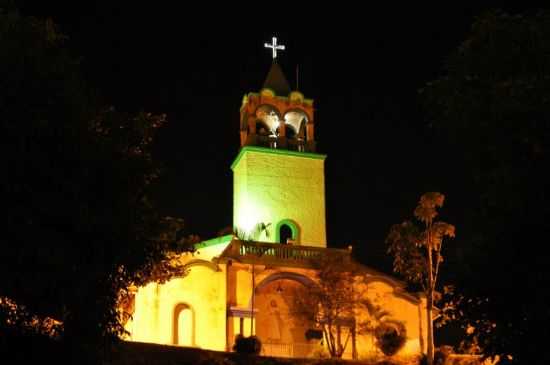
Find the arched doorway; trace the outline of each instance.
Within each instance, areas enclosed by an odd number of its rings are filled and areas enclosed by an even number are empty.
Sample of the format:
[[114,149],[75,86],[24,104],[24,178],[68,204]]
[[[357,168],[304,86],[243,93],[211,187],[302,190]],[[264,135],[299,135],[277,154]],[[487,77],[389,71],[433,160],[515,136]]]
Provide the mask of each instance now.
[[188,304],[184,303],[180,303],[175,306],[174,310],[173,323],[173,344],[183,346],[195,346],[195,323],[194,312]]

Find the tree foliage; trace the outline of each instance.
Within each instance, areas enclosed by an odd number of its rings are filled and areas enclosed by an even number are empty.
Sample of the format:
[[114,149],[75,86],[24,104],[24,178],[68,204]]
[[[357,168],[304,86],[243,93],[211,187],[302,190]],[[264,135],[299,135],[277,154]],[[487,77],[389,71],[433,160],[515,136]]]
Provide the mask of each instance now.
[[316,272],[316,284],[306,287],[300,287],[294,294],[294,301],[291,307],[292,313],[305,322],[316,326],[322,330],[323,337],[331,357],[341,358],[348,345],[355,347],[355,334],[373,333],[375,328],[390,314],[374,303],[366,296],[367,288],[364,282],[366,274],[361,265],[348,261],[343,256],[335,255],[313,261]]
[[258,222],[250,230],[246,230],[238,227],[233,228],[233,234],[239,239],[243,241],[247,241],[251,242],[260,240],[263,235],[265,238],[269,238],[271,233],[270,234],[270,229],[271,223]]
[[309,323],[316,324],[322,329],[327,347],[331,357],[336,358],[341,358],[351,338],[351,330],[354,326],[355,311],[359,304],[360,296],[354,289],[357,271],[343,266],[341,257],[328,257],[319,261],[316,266],[316,285],[301,289],[295,294],[292,312]]
[[550,14],[547,10],[517,15],[511,15],[498,11],[487,12],[476,19],[467,38],[450,56],[446,64],[446,75],[429,83],[421,90],[420,95],[435,133],[448,150],[456,151],[452,156],[457,173],[461,178],[461,193],[468,201],[471,208],[463,219],[467,226],[462,236],[466,241],[463,258],[462,288],[469,291],[468,296],[484,304],[464,308],[472,320],[489,315],[496,321],[496,327],[487,331],[479,329],[474,331],[487,354],[513,354],[513,361],[526,362],[541,361],[538,331],[542,330],[549,336],[550,317],[546,309],[547,301],[540,295],[523,295],[530,290],[536,291],[550,284],[547,266],[548,256],[537,246],[547,240],[550,229],[547,218],[550,212],[550,203],[547,188],[550,184],[548,173],[550,142]]
[[[455,237],[455,226],[441,221],[434,221],[438,214],[436,208],[442,207],[444,202],[444,194],[432,192],[423,195],[414,211],[414,215],[420,222],[424,223],[424,230],[412,221],[408,221],[392,226],[386,240],[389,245],[387,252],[393,256],[394,271],[403,276],[408,282],[419,284],[424,291],[435,290],[440,266],[443,261],[442,246],[444,237]],[[429,260],[430,252],[433,257],[430,269]]]
[[419,228],[415,223],[408,221],[392,226],[386,240],[389,246],[387,252],[393,256],[394,271],[400,274],[410,282],[420,284],[427,298],[428,364],[432,364],[434,357],[433,325],[432,314],[440,266],[443,261],[442,248],[444,237],[455,237],[455,226],[441,221],[435,221],[438,215],[437,208],[443,207],[445,196],[437,192],[430,192],[421,196],[420,200],[414,211],[414,215],[425,227]]
[[78,61],[64,46],[65,35],[60,34],[52,21],[22,16],[14,10],[0,9],[0,157],[5,173],[0,183],[4,219],[1,224],[3,239],[0,290],[0,326],[21,329],[30,327],[22,324],[54,319],[63,325],[59,334],[65,342],[98,344],[108,338],[114,338],[123,331],[117,304],[121,295],[131,283],[140,284],[166,275],[170,267],[162,266],[171,250],[183,248],[184,244],[167,239],[166,233],[181,230],[173,221],[159,217],[154,207],[152,189],[159,176],[159,167],[152,158],[151,147],[156,132],[166,121],[165,115],[120,112],[111,107],[102,106],[93,90],[83,80]]

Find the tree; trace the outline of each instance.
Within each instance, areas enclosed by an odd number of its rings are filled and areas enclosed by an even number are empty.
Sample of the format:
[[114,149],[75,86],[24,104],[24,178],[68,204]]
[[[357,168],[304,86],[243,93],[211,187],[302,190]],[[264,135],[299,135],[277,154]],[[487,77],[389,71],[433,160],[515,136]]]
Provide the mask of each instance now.
[[[355,339],[358,333],[373,332],[377,320],[388,314],[370,301],[366,296],[366,285],[362,285],[365,273],[361,266],[352,262],[342,255],[332,255],[311,261],[316,273],[315,285],[300,288],[293,294],[294,300],[291,306],[291,312],[307,324],[313,324],[322,330],[325,343],[332,358],[341,358],[348,345],[352,343],[354,357],[356,357]],[[369,312],[372,316],[363,316]]]
[[[527,294],[550,285],[550,276],[547,268],[548,257],[537,245],[547,242],[550,225],[547,218],[550,212],[550,202],[547,188],[550,184],[550,176],[547,171],[550,160],[550,103],[550,12],[546,10],[511,16],[501,11],[492,11],[477,17],[467,37],[448,58],[444,76],[427,84],[419,93],[433,132],[441,142],[440,155],[452,165],[460,185],[455,193],[468,200],[468,214],[461,217],[463,229],[460,257],[461,274],[457,279],[469,297],[484,304],[480,306],[467,305],[465,309],[475,328],[472,335],[479,335],[479,343],[486,354],[511,354],[512,362],[523,363],[549,362],[548,355],[539,351],[545,344],[540,339],[550,336],[550,317],[545,296]],[[475,325],[474,320],[488,317],[497,325],[491,330],[482,330]],[[509,361],[508,356],[501,356],[503,362]]]
[[0,327],[5,331],[49,333],[51,320],[60,325],[56,334],[79,359],[93,359],[93,353],[83,357],[79,352],[108,343],[124,331],[116,302],[131,283],[138,284],[155,277],[155,271],[174,246],[162,235],[176,228],[157,214],[153,202],[153,188],[159,176],[159,165],[152,159],[151,148],[155,133],[166,121],[165,116],[146,113],[123,113],[101,104],[96,92],[84,83],[78,62],[63,45],[66,36],[60,34],[52,21],[21,16],[17,11],[0,8],[0,159],[5,172],[0,183],[0,191],[5,218],[1,224],[3,239],[0,290]]
[[437,281],[439,274],[440,265],[443,261],[442,246],[444,237],[455,237],[455,229],[453,225],[440,221],[434,221],[438,214],[437,208],[442,207],[444,202],[444,195],[435,191],[422,195],[413,215],[424,225],[423,230],[409,220],[392,226],[386,240],[389,246],[388,251],[393,257],[394,271],[404,276],[407,281],[421,285],[427,300],[427,356],[429,365],[433,365],[434,353],[433,324],[434,298],[436,293]]

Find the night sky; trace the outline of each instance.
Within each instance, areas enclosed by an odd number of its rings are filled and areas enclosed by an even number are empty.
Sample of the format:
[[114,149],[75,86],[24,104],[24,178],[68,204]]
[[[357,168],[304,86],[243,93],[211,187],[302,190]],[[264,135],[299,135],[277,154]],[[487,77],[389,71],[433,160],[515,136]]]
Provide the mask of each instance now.
[[[272,3],[270,8],[256,8],[257,3],[235,3],[235,7],[217,8],[212,2],[201,9],[182,9],[183,2],[150,2],[101,1],[71,4],[26,0],[20,7],[24,15],[50,16],[68,36],[67,46],[81,58],[86,77],[108,103],[120,110],[166,113],[170,122],[158,135],[155,153],[165,170],[159,192],[162,214],[185,218],[188,231],[207,240],[232,223],[232,177],[230,166],[239,149],[239,109],[244,93],[259,91],[271,63],[271,52],[262,46],[275,35],[287,49],[280,54],[279,61],[292,87],[296,87],[296,66],[299,65],[299,88],[307,97],[315,99],[317,152],[326,154],[326,196],[329,246],[344,247],[352,244],[363,262],[382,269],[389,269],[384,240],[391,225],[410,217],[420,195],[428,191],[440,191],[448,196],[442,218],[456,225],[460,236],[461,220],[468,210],[460,189],[461,177],[454,174],[451,152],[443,152],[423,116],[417,98],[417,89],[442,75],[446,56],[466,38],[473,19],[490,7],[441,4],[438,8],[416,5],[408,8],[377,5],[363,8],[310,8],[299,11],[287,5]],[[526,8],[503,8],[509,12]]]

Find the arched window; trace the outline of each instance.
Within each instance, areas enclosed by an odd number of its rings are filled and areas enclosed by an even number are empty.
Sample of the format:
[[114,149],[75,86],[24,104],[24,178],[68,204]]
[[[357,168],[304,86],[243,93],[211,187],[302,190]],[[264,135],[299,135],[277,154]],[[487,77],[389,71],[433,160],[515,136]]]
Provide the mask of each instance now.
[[195,327],[195,323],[194,313],[191,307],[184,303],[180,303],[176,305],[174,310],[173,327],[173,342],[175,345],[186,346],[194,346],[195,333],[194,332]]
[[293,239],[292,232],[292,231],[289,225],[285,224],[284,224],[279,227],[279,243],[286,244],[287,244],[289,239],[291,240]]
[[293,244],[294,243],[299,243],[300,239],[300,231],[297,223],[288,219],[284,219],[277,223],[275,231],[276,236],[275,238],[275,242],[285,244],[290,243],[287,241],[291,240]]

